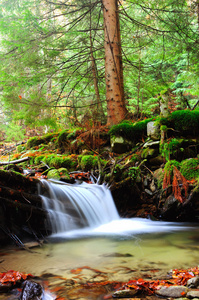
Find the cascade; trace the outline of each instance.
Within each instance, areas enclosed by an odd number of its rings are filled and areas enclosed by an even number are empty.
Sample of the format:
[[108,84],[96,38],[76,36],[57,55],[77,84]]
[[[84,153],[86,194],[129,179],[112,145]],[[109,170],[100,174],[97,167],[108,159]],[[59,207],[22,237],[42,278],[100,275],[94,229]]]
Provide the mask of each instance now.
[[39,194],[41,195],[44,209],[48,210],[48,220],[50,228],[53,234],[65,232],[84,227],[94,228],[118,219],[120,219],[114,203],[110,190],[104,185],[82,183],[70,184],[58,181],[51,181],[41,180],[42,188],[40,186]]

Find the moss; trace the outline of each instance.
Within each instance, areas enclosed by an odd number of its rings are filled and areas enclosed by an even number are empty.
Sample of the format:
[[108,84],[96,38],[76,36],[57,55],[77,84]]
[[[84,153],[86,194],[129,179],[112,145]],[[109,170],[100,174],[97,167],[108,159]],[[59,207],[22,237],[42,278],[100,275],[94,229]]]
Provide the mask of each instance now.
[[60,179],[60,175],[58,170],[56,169],[52,169],[48,171],[47,176],[49,179],[55,179],[59,180]]
[[176,167],[179,171],[180,167],[180,162],[179,162],[175,160],[172,160],[168,161],[165,165],[164,170],[167,172],[171,172],[169,173],[173,172],[174,167]]
[[130,159],[130,162],[134,164],[137,162],[140,162],[141,160],[141,156],[137,154],[133,154]]
[[161,131],[167,132],[168,128],[166,125],[161,125],[160,128]]
[[148,122],[152,121],[153,119],[149,118],[151,119],[148,119],[133,123],[128,121],[125,121],[119,124],[115,125],[110,129],[109,134],[112,136],[121,136],[131,141],[137,141],[142,139],[142,137],[147,135],[147,126]]
[[62,149],[65,148],[68,143],[67,140],[68,142],[68,131],[66,130],[63,131],[59,133],[61,134],[59,134],[57,139],[58,145],[58,147]]
[[143,159],[148,158],[154,157],[156,154],[159,154],[155,152],[157,152],[156,149],[151,148],[147,147],[148,148],[143,149],[141,154],[141,158],[145,158]]
[[30,149],[36,146],[40,145],[46,141],[42,138],[40,137],[34,137],[30,138],[27,142],[26,147],[28,149]]
[[70,176],[68,170],[65,168],[59,168],[58,171],[61,178],[66,180],[70,180]]
[[71,171],[76,169],[77,165],[77,160],[75,158],[71,158],[70,156],[68,157],[63,157],[62,161],[61,166],[67,168]]
[[180,171],[184,177],[188,180],[197,179],[195,178],[199,177],[199,158],[191,158],[182,161],[180,167]]
[[160,146],[159,150],[161,155],[168,161],[169,160],[172,158],[178,158],[175,156],[178,156],[178,153],[184,151],[184,149],[180,147],[183,141],[183,139],[172,138],[174,139],[164,141]]
[[18,145],[16,149],[17,153],[21,153],[22,152],[26,149],[24,145]]
[[85,155],[81,156],[80,160],[80,164],[81,168],[85,171],[88,171],[93,169],[98,166],[98,158],[97,156],[89,155]]
[[184,133],[194,135],[194,136],[198,134],[199,130],[199,111],[198,111],[183,110],[173,111],[169,119],[174,129],[179,131],[180,133]]
[[40,155],[40,156],[35,157],[34,162],[34,164],[39,165],[41,162],[41,160],[42,162],[45,156],[44,155]]

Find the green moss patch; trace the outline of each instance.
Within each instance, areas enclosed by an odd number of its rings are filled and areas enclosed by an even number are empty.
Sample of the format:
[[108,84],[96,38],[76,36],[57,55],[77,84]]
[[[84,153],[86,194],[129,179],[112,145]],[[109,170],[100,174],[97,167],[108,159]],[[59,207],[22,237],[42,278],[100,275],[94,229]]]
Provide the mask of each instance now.
[[195,179],[199,177],[199,158],[190,158],[182,161],[180,166],[180,170],[183,176],[188,180],[190,180]]

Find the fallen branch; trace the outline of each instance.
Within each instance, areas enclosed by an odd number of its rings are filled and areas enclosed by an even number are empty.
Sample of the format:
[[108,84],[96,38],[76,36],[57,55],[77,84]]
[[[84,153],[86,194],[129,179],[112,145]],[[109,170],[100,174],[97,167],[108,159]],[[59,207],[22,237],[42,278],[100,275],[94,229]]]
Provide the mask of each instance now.
[[0,162],[0,166],[12,164],[16,164],[26,161],[30,160],[30,157],[27,157],[17,160],[6,162]]

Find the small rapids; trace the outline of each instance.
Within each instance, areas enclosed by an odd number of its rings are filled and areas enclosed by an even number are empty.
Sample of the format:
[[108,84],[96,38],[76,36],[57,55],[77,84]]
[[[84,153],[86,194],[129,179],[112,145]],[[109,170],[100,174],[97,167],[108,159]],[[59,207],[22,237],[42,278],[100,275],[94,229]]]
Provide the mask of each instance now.
[[57,182],[50,182],[42,179],[42,183],[44,187],[40,192],[43,202],[43,207],[48,211],[49,221],[53,234],[66,232],[83,227],[94,228],[120,218],[117,211],[109,189],[104,185],[82,183],[80,184],[68,184]]
[[50,181],[42,180],[42,187],[39,191],[43,201],[43,206],[48,212],[48,222],[47,227],[51,229],[52,237],[69,238],[76,238],[88,236],[113,235],[124,236],[147,233],[167,232],[179,230],[186,230],[187,226],[185,227],[183,224],[159,221],[154,221],[147,219],[134,218],[130,219],[126,219],[120,218],[114,203],[110,190],[104,185],[82,183],[72,184],[68,184],[57,181]]

